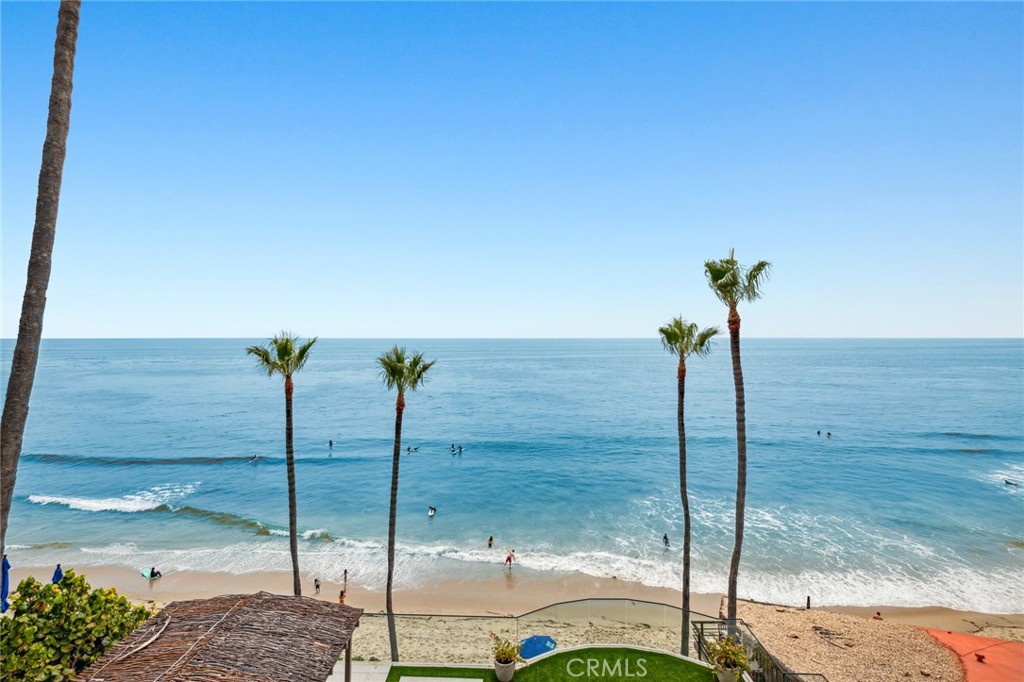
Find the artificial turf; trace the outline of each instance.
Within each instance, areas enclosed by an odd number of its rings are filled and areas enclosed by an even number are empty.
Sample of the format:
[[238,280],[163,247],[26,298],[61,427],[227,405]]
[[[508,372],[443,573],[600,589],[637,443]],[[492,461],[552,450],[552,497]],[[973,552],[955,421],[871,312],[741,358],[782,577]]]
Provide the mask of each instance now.
[[[594,648],[577,650],[556,654],[516,671],[513,682],[714,682],[715,676],[711,670],[668,655],[626,648]],[[387,682],[399,682],[401,675],[464,678],[480,678],[488,682],[496,682],[493,670],[480,668],[429,668],[400,666],[393,666]]]

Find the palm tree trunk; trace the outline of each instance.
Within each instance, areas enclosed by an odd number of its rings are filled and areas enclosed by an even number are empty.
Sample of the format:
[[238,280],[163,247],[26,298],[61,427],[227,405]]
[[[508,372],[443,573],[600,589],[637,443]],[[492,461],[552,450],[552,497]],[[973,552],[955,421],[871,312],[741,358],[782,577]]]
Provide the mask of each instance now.
[[396,401],[396,414],[389,516],[388,547],[388,561],[386,591],[386,607],[392,662],[398,662],[399,658],[396,628],[392,598],[395,557],[397,498],[398,493],[402,419],[405,405],[404,396],[400,391]]
[[737,487],[734,549],[731,558],[728,582],[727,607],[727,616],[731,629],[737,616],[737,583],[744,531],[746,479],[747,458],[746,453],[745,407],[744,385],[740,357],[740,318],[735,308],[731,308],[728,319],[735,391],[737,442]]
[[677,377],[678,393],[677,418],[679,445],[680,493],[684,516],[684,536],[683,559],[681,649],[681,653],[685,656],[689,656],[690,603],[691,520],[688,495],[687,478],[686,443],[684,414],[685,398],[685,386],[686,370],[685,361],[680,360]]
[[62,0],[59,8],[46,135],[43,147],[38,186],[36,212],[21,315],[0,427],[0,549],[1,553],[4,549],[9,516],[39,350],[54,241],[69,126],[74,67],[81,0]]
[[293,574],[293,588],[295,596],[301,596],[301,587],[298,556],[297,535],[297,509],[295,468],[293,444],[293,382],[290,376],[285,377],[286,429],[286,460],[289,508],[289,537]]

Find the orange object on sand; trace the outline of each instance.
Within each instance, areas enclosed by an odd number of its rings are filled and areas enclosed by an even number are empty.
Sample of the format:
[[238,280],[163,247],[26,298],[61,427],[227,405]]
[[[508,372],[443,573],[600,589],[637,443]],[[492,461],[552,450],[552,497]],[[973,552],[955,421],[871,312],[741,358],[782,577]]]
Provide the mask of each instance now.
[[1016,642],[984,637],[963,633],[923,628],[945,646],[957,654],[964,669],[967,682],[1004,682],[1020,679],[1024,668],[1024,642]]

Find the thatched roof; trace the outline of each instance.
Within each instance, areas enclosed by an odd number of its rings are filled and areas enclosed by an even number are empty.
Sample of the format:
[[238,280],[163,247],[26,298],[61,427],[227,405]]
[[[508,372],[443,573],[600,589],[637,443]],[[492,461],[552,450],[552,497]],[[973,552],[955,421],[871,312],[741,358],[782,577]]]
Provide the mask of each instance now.
[[179,682],[187,680],[201,682],[325,682],[344,649],[350,645],[352,635],[363,610],[309,598],[277,595],[261,592],[253,595],[228,595],[207,599],[171,603],[76,677],[79,682]]

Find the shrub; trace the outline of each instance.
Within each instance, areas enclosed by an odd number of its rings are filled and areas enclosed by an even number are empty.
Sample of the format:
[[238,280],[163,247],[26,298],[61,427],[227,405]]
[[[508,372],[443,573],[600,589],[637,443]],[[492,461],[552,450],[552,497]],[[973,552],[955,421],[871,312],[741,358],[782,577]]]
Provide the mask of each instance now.
[[58,585],[41,583],[30,577],[23,580],[11,602],[10,617],[0,619],[0,678],[10,681],[59,682],[69,680],[95,660],[110,646],[123,638],[153,614],[148,608],[134,605],[113,589],[91,589],[84,577],[69,569]]
[[712,639],[707,642],[707,647],[709,662],[718,669],[725,670],[750,670],[745,649],[730,636],[722,639]]
[[513,642],[502,638],[493,633],[489,635],[493,643],[493,652],[495,660],[500,663],[525,662],[520,655],[521,649],[521,644],[517,642]]

